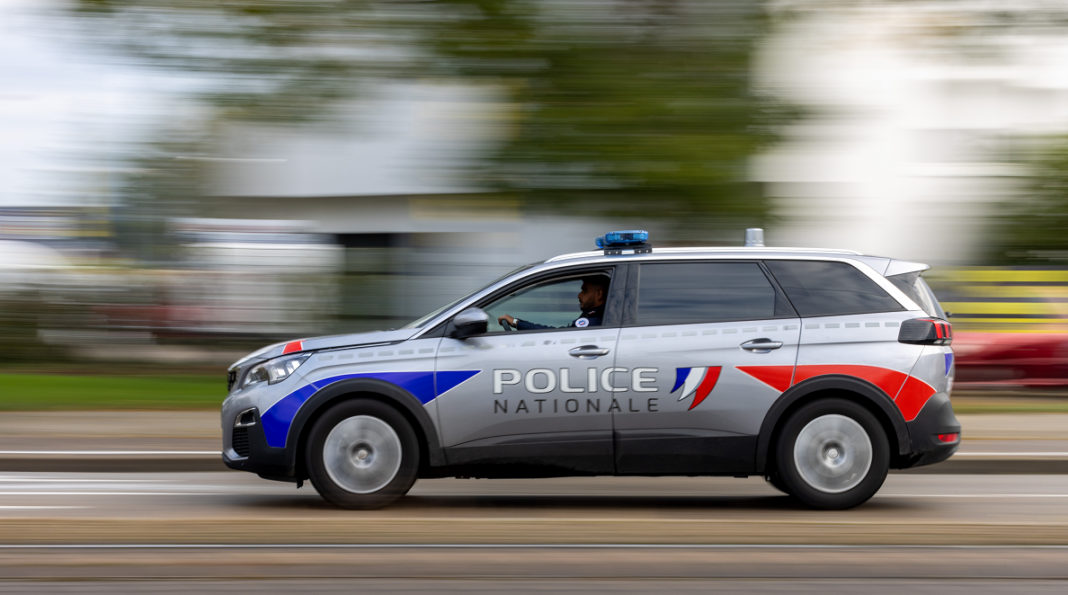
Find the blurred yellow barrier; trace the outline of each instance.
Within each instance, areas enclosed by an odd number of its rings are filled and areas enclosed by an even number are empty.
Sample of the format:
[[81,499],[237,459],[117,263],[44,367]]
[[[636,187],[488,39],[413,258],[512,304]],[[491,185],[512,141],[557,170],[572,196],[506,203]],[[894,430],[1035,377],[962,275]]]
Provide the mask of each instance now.
[[957,331],[990,332],[1068,332],[1068,268],[961,267],[955,268],[937,269],[925,276],[940,299],[944,309],[953,313],[952,323]]
[[1068,269],[1023,269],[984,267],[970,267],[966,268],[955,268],[948,271],[955,280],[964,283],[1061,283],[1068,284]]

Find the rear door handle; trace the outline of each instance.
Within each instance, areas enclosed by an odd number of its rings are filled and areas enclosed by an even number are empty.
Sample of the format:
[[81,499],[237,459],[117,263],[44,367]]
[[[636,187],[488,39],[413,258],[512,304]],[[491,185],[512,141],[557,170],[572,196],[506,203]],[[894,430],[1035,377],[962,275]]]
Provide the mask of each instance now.
[[768,353],[772,350],[780,348],[784,345],[781,341],[775,341],[765,338],[760,338],[745,342],[740,345],[741,348],[755,353]]
[[601,348],[595,345],[583,345],[569,350],[569,354],[580,359],[594,359],[600,356],[607,355],[611,350],[607,348]]

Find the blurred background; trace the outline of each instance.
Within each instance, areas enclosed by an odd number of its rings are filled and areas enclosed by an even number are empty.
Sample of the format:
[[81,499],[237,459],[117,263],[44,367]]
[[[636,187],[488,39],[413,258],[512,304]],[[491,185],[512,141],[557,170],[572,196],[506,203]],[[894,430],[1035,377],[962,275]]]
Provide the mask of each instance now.
[[222,371],[242,354],[276,340],[397,327],[524,263],[593,247],[593,238],[611,229],[648,228],[658,245],[740,245],[745,227],[764,227],[769,245],[845,248],[930,263],[927,277],[954,318],[959,387],[1007,391],[1038,388],[1053,396],[1068,378],[1068,5],[1058,1],[800,0],[0,0],[0,370],[7,379],[2,408],[100,406],[58,389],[48,398],[39,378],[70,374],[182,378],[191,383],[169,406],[215,406],[224,394]]

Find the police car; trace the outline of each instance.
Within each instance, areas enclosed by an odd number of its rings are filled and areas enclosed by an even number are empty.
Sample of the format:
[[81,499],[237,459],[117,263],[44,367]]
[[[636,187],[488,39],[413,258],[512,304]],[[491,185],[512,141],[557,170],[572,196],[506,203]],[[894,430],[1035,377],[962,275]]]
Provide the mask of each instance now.
[[653,248],[644,231],[614,232],[598,239],[599,250],[561,256],[526,266],[398,330],[306,339],[269,346],[238,361],[229,369],[229,395],[222,405],[225,465],[269,479],[301,483],[307,478],[325,499],[341,507],[365,509],[385,506],[405,494],[418,478],[455,477],[504,478],[615,475],[761,476],[804,504],[821,509],[845,509],[865,502],[879,490],[889,469],[926,465],[947,459],[959,447],[960,427],[949,400],[954,374],[951,325],[921,275],[928,265],[844,251],[765,247],[753,229],[745,248]]

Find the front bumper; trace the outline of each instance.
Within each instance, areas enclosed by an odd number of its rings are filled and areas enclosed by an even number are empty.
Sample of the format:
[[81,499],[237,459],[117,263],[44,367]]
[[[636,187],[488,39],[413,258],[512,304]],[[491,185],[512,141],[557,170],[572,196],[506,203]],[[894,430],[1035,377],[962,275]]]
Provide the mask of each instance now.
[[[254,410],[255,424],[241,428],[235,428],[235,421],[240,412],[223,420],[224,424],[222,456],[224,464],[231,469],[255,473],[266,479],[295,482],[304,478],[298,477],[297,467],[291,460],[286,448],[276,448],[268,446],[264,434],[258,410]],[[239,454],[235,446],[239,447],[245,454]]]
[[[936,393],[928,401],[914,420],[906,423],[910,434],[911,444],[911,452],[900,459],[897,467],[903,469],[933,464],[946,460],[959,449],[961,436],[961,427],[953,411],[949,396],[944,393]],[[938,440],[938,435],[955,434],[959,435],[955,442],[945,443]]]

